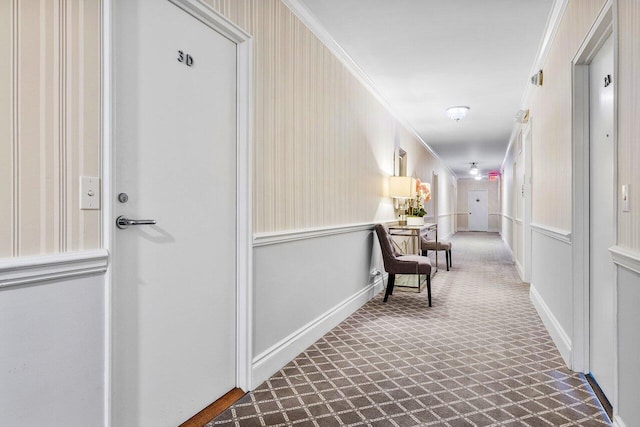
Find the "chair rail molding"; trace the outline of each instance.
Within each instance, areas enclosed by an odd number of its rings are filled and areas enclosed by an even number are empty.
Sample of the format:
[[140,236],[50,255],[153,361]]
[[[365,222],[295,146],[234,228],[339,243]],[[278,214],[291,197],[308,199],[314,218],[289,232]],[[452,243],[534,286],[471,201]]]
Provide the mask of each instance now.
[[532,222],[530,225],[532,230],[544,235],[555,239],[568,244],[571,244],[572,241],[571,236],[572,235],[571,231],[566,230],[547,226],[540,224]]
[[632,271],[636,273],[640,274],[640,252],[619,246],[616,245],[609,248],[609,252],[611,253],[614,263],[622,267]]
[[312,239],[322,237],[368,230],[373,230],[375,224],[379,222],[387,223],[392,221],[380,221],[376,222],[371,222],[322,227],[316,228],[298,229],[274,232],[256,233],[253,237],[253,247],[258,247],[276,244],[301,240]]
[[89,251],[63,253],[47,255],[23,257],[0,260],[0,289],[16,286],[34,284],[58,279],[75,277],[93,274],[100,274],[106,272],[108,267],[109,255],[108,251],[104,249],[98,249]]

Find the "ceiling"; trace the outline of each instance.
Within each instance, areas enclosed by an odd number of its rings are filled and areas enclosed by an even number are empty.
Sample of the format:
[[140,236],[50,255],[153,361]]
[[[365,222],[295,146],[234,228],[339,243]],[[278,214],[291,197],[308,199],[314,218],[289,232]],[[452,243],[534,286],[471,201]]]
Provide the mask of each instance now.
[[[299,0],[369,78],[400,118],[407,122],[453,171],[461,178],[467,177],[471,162],[477,162],[482,174],[499,169],[507,149],[516,113],[521,107],[521,103],[553,4],[552,0]],[[457,123],[446,116],[446,107],[466,104],[471,107],[468,116]]]

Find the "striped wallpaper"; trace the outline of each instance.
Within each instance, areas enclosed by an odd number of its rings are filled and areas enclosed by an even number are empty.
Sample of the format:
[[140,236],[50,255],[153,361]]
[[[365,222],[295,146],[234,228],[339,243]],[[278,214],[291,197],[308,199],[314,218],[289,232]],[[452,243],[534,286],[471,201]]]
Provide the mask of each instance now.
[[267,232],[393,219],[393,207],[387,193],[387,177],[393,173],[393,158],[395,147],[400,146],[408,152],[408,174],[431,182],[432,171],[439,172],[444,177],[446,169],[396,120],[309,29],[280,0],[208,0],[207,3],[251,34],[254,39],[254,211],[254,232]]
[[606,0],[569,0],[564,14],[543,67],[544,75],[543,86],[536,88],[532,98],[530,112],[532,119],[532,165],[532,221],[543,225],[571,231],[571,148],[572,144],[571,129],[571,61]]
[[97,248],[100,244],[100,211],[79,211],[79,175],[100,176],[101,22],[101,0],[0,0],[0,6],[0,102],[0,257],[11,257]]
[[620,185],[629,183],[630,193],[630,212],[623,212],[618,208],[618,244],[640,252],[640,123],[638,119],[640,115],[640,42],[640,3],[636,0],[618,0],[618,29],[619,33],[618,50],[618,84],[617,89],[618,103],[618,181]]

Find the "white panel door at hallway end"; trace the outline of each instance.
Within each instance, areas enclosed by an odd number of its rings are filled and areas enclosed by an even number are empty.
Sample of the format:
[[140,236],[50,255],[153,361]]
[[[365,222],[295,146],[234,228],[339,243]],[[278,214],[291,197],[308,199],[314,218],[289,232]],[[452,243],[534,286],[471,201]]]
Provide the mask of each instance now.
[[488,231],[488,190],[472,190],[468,192],[468,204],[469,218],[468,223],[469,231]]
[[116,230],[114,246],[112,416],[113,426],[172,426],[179,425],[236,386],[236,103],[236,44],[167,0],[120,0],[115,5],[115,48],[115,195],[126,194],[113,202],[115,217],[157,220],[156,225],[135,225]]

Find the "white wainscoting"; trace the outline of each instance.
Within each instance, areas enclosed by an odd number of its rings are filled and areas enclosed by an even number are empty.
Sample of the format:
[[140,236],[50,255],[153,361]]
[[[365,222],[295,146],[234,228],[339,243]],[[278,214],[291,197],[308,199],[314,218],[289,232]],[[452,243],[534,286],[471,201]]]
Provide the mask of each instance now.
[[[4,260],[1,274],[6,283],[12,283],[0,289],[0,365],[2,369],[0,376],[0,425],[7,426],[62,425],[69,426],[104,426],[105,384],[105,274],[87,274],[86,266],[92,263],[87,259],[77,262],[77,276],[72,275],[72,263],[46,263],[51,257],[30,257],[30,262],[25,264],[24,259]],[[8,264],[20,265],[12,271]],[[21,272],[20,285],[16,282]]]
[[569,332],[572,331],[573,320],[572,315],[573,311],[572,282],[572,271],[571,264],[572,254],[570,240],[568,240],[566,232],[560,234],[539,225],[534,227],[532,223],[532,266],[531,299],[567,366],[571,366],[571,356],[572,346]]
[[278,240],[276,236],[255,236],[254,259],[254,346],[252,385],[257,387],[310,345],[329,331],[383,289],[383,277],[371,275],[372,270],[384,271],[378,242],[371,225],[361,228],[358,224],[354,229],[344,232],[345,228],[316,230],[319,235],[309,230],[299,235],[300,239],[288,237]]
[[640,365],[638,361],[640,354],[640,334],[638,328],[640,324],[640,312],[638,308],[640,301],[640,273],[618,264],[617,271],[617,325],[618,335],[617,339],[618,345],[618,393],[617,406],[614,410],[614,424],[620,426],[626,425],[622,420],[627,420],[630,426],[635,424],[640,418],[640,407],[638,401],[640,378]]

